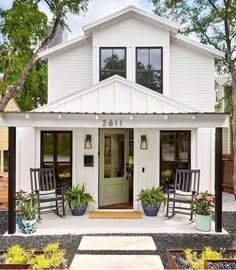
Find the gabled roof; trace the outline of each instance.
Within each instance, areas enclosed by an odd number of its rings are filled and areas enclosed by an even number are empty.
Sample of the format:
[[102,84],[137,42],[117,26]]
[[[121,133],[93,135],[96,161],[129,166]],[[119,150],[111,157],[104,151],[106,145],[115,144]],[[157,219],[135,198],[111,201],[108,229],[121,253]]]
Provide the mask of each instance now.
[[159,26],[169,30],[177,33],[179,29],[179,25],[173,22],[172,21],[145,11],[132,5],[130,5],[116,12],[109,15],[84,26],[83,29],[85,33],[86,34],[90,33],[98,27],[103,26],[109,23],[109,24],[113,22],[113,21],[120,20],[129,16],[135,16],[147,21],[153,24],[155,24]]
[[144,113],[177,113],[181,112],[185,113],[192,112],[197,112],[197,110],[190,107],[191,106],[184,105],[168,97],[121,77],[117,75],[115,75],[94,85],[75,92],[53,102],[52,102],[33,111],[38,112],[60,112],[101,113]]
[[45,59],[54,54],[59,52],[63,52],[63,50],[67,50],[74,46],[79,46],[88,40],[91,36],[93,31],[98,27],[102,27],[113,22],[118,21],[130,16],[134,16],[143,20],[151,23],[160,27],[163,27],[171,32],[172,39],[176,40],[177,42],[181,42],[185,45],[191,47],[200,51],[200,52],[207,53],[216,58],[220,59],[225,56],[221,51],[217,50],[185,36],[178,34],[179,25],[171,21],[151,13],[138,8],[134,6],[129,6],[117,12],[98,20],[84,26],[83,28],[85,35],[83,35],[51,48],[39,53],[39,58]]
[[60,44],[59,44],[39,53],[38,57],[43,59],[43,60],[47,58],[51,55],[58,52],[59,51],[67,50],[75,45],[79,46],[80,44],[84,44],[86,41],[88,37],[84,35],[82,35],[77,37]]
[[206,45],[198,41],[192,39],[183,35],[179,34],[172,34],[171,32],[171,35],[172,39],[185,45],[186,46],[192,47],[206,53],[210,53],[212,55],[216,58],[218,59],[222,59],[224,57],[224,53],[216,49]]

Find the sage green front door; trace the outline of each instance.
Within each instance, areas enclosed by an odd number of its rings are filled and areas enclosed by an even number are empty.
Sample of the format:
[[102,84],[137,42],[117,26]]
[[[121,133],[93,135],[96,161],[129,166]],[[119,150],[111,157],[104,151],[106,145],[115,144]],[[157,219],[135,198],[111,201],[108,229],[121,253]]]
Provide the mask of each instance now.
[[129,146],[129,130],[123,129],[100,129],[100,155],[99,182],[99,207],[109,206],[115,204],[125,203],[129,201],[129,182],[127,178],[126,167],[127,162],[128,164]]

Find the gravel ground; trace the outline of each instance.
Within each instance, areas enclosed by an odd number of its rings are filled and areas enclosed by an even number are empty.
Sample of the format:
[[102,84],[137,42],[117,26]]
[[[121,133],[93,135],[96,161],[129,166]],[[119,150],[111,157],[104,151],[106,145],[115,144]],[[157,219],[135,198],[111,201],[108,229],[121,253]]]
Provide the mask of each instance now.
[[[214,248],[227,248],[232,247],[233,243],[236,243],[236,212],[223,212],[223,226],[229,233],[229,235],[191,234],[150,234],[153,238],[157,248],[157,251],[78,251],[77,249],[83,235],[66,235],[44,236],[30,236],[26,237],[14,236],[0,236],[0,250],[3,250],[9,247],[10,245],[18,243],[25,247],[33,247],[40,248],[50,242],[59,242],[63,248],[67,250],[69,265],[73,258],[74,254],[127,254],[142,254],[153,255],[157,254],[161,256],[162,261],[165,268],[167,265],[167,259],[166,250],[176,248],[201,248],[208,245]],[[3,234],[7,228],[7,212],[0,212],[0,234]],[[125,236],[129,234],[121,234]]]

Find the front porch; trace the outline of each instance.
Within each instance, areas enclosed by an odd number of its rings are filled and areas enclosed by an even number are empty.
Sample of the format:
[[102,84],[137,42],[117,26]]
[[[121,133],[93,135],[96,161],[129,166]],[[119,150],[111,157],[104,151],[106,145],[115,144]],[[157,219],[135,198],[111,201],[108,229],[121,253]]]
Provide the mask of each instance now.
[[[37,231],[32,235],[59,235],[72,234],[76,235],[93,234],[154,234],[165,233],[188,234],[216,234],[214,221],[212,224],[212,232],[207,232],[197,231],[194,226],[195,222],[189,221],[189,217],[181,215],[177,215],[170,219],[164,217],[163,209],[154,219],[143,215],[141,219],[89,219],[89,215],[87,212],[84,216],[78,217],[72,216],[69,212],[65,218],[61,218],[53,214],[43,215],[41,221],[37,225]],[[22,233],[17,227],[15,235],[24,236],[28,236]],[[221,234],[228,234],[223,228]]]
[[[207,232],[197,231],[194,226],[194,221],[189,221],[189,217],[184,215],[177,215],[171,219],[165,218],[164,206],[162,206],[157,217],[152,218],[146,216],[142,212],[142,219],[89,219],[88,210],[85,215],[80,217],[72,216],[68,210],[65,218],[61,218],[54,214],[43,215],[41,220],[37,225],[37,231],[32,235],[64,235],[69,233],[76,235],[101,234],[114,234],[112,235],[121,234],[161,234],[165,233],[174,234],[208,234],[212,235],[216,234],[214,227],[216,223],[212,222],[212,232]],[[223,193],[223,203],[222,207],[224,212],[236,211],[236,202],[232,194]],[[19,236],[27,236],[22,234],[21,230],[17,228],[14,235]],[[223,227],[221,235],[228,235],[228,233]],[[9,234],[5,233],[5,237]]]

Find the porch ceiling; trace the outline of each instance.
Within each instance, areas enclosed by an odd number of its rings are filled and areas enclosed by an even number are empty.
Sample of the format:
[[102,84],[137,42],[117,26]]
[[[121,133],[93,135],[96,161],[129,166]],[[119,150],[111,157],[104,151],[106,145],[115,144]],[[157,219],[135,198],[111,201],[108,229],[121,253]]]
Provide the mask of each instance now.
[[0,115],[0,127],[35,127],[66,128],[76,128],[80,127],[93,128],[152,128],[206,128],[229,127],[229,114],[223,113],[200,113],[196,112],[186,113],[115,113],[87,113],[43,112],[2,112]]

